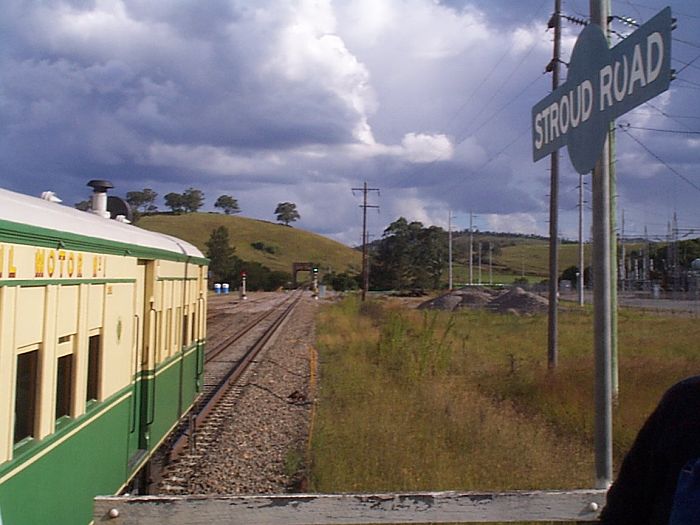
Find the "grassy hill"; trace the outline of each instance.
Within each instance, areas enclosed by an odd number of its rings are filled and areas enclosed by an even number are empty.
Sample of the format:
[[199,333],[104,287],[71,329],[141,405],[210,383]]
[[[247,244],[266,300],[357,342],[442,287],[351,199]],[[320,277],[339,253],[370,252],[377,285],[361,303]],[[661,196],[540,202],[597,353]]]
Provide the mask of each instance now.
[[324,273],[330,270],[337,272],[350,271],[358,272],[361,267],[361,253],[349,247],[320,235],[274,223],[242,217],[211,213],[195,213],[182,215],[161,214],[142,217],[138,222],[138,227],[179,237],[197,246],[202,252],[206,254],[206,243],[213,229],[223,225],[228,229],[231,241],[237,256],[245,260],[258,262],[273,270],[291,272],[293,262],[314,262],[319,264],[320,271]]
[[[547,278],[549,270],[549,242],[547,238],[530,236],[501,234],[496,235],[478,232],[474,234],[475,252],[475,262],[477,257],[476,252],[476,245],[480,240],[483,244],[490,242],[494,245],[493,263],[493,276],[494,282],[511,282],[515,279],[523,276],[534,282]],[[468,234],[461,233],[456,236],[455,243],[455,278],[460,282],[468,282]],[[578,262],[578,243],[559,243],[559,273],[569,266],[576,266]],[[482,254],[482,282],[489,282],[489,253],[485,250]],[[584,247],[584,257],[587,267],[590,263],[592,245],[588,242]],[[478,282],[476,261],[474,266],[474,281]]]

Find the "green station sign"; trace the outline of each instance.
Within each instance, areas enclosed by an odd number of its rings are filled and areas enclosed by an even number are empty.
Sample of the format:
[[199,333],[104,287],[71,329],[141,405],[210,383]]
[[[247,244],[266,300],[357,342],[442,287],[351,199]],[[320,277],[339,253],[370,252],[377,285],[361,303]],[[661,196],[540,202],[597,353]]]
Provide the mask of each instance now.
[[588,24],[578,38],[573,50],[566,82],[532,108],[533,158],[535,162],[567,144],[571,161],[577,172],[588,173],[593,169],[601,153],[611,121],[668,89],[672,74],[670,65],[672,20],[670,7],[667,7],[612,49],[608,47],[607,39],[598,25]]

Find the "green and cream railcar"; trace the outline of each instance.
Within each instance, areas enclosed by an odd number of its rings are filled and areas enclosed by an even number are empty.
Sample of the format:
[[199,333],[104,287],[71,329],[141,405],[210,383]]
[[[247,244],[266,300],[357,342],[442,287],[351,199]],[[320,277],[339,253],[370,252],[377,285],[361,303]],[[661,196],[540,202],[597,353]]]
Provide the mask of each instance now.
[[5,525],[78,524],[91,522],[93,496],[118,493],[140,471],[156,448],[192,404],[201,386],[205,337],[207,261],[198,249],[184,241],[38,199],[0,189],[0,523]]

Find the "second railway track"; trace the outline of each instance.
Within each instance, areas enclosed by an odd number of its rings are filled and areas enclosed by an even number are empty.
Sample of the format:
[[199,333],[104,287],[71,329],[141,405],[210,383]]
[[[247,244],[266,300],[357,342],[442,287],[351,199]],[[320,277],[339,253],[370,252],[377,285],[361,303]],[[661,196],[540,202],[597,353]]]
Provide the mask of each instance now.
[[[272,307],[259,312],[248,313],[245,320],[237,330],[219,337],[207,350],[205,357],[205,379],[202,393],[194,407],[173,434],[168,447],[161,454],[160,467],[156,466],[152,475],[161,489],[169,493],[187,493],[187,482],[192,472],[200,464],[207,461],[209,445],[220,434],[222,424],[235,409],[236,400],[240,392],[239,384],[244,381],[251,365],[259,354],[279,331],[302,298],[302,291],[296,291]],[[220,319],[224,313],[214,317]]]

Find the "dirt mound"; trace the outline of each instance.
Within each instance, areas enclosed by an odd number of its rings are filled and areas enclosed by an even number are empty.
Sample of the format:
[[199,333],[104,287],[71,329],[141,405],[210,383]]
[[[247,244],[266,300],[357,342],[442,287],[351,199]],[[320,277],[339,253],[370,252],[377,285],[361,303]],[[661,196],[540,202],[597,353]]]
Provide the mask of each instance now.
[[418,306],[419,309],[436,309],[452,311],[456,309],[465,307],[476,308],[487,305],[493,298],[489,292],[483,289],[475,288],[465,288],[448,293],[432,300],[427,301]]
[[491,301],[488,306],[489,308],[502,313],[534,314],[539,313],[546,312],[548,308],[548,300],[536,294],[526,291],[519,287],[514,287]]
[[462,298],[459,307],[478,307],[486,305],[492,301],[493,297],[490,293],[482,289],[463,289],[452,293]]
[[418,309],[434,309],[452,311],[460,304],[462,299],[459,296],[449,293],[422,303],[418,307]]
[[536,294],[526,291],[519,287],[515,287],[507,291],[500,293],[487,288],[463,288],[422,303],[417,308],[422,309],[435,309],[451,311],[461,308],[487,308],[497,312],[518,315],[529,315],[546,312],[548,308],[548,300]]

